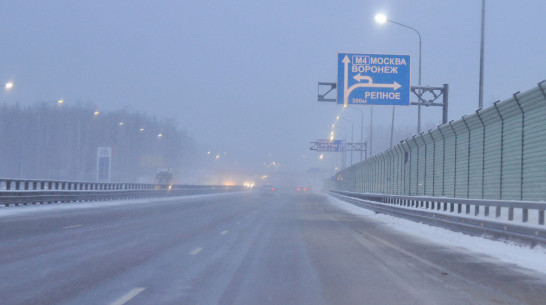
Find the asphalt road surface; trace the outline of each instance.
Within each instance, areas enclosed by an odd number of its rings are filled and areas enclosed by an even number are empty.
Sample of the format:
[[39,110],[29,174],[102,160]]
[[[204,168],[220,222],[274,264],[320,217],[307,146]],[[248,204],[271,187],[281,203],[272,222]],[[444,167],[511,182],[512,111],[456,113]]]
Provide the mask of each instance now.
[[92,204],[65,204],[54,207],[10,207],[15,214],[0,216],[0,304],[299,304],[398,304],[402,305],[451,304],[546,304],[546,276],[457,249],[449,249],[395,230],[380,222],[352,215],[331,204],[324,194],[287,192],[265,197],[253,192],[242,193],[162,200],[147,200],[122,204],[104,202]]

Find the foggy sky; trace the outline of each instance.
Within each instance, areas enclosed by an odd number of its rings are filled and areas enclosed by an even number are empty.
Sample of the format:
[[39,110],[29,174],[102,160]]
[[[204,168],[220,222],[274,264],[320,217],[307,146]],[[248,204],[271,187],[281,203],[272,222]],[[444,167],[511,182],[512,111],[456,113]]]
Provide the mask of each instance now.
[[[64,99],[66,103],[82,104],[92,103],[102,110],[130,109],[174,120],[203,146],[203,155],[209,150],[223,152],[242,166],[262,166],[264,162],[276,161],[289,168],[331,167],[336,155],[328,155],[321,161],[318,153],[309,151],[309,142],[328,136],[331,125],[340,109],[339,105],[317,102],[317,81],[336,81],[338,52],[390,54],[409,54],[412,58],[412,84],[417,84],[418,40],[414,32],[392,24],[377,25],[374,20],[375,13],[383,12],[396,21],[419,29],[423,39],[422,84],[434,86],[450,85],[449,119],[453,120],[477,109],[478,101],[479,54],[481,0],[416,1],[142,1],[53,1],[3,1],[0,16],[0,82],[13,81],[15,86],[10,92],[2,92],[0,102],[28,105]],[[546,26],[546,2],[539,0],[515,1],[487,1],[484,102],[487,107],[496,100],[509,98],[514,92],[528,90],[546,77],[546,42],[541,36]],[[374,110],[377,141],[384,141],[390,124],[390,107],[375,106]],[[397,127],[400,131],[415,129],[416,107],[397,108]],[[440,108],[423,110],[424,124],[429,128],[441,122]],[[360,137],[360,113],[350,109],[343,116],[353,122],[355,139]],[[369,106],[359,106],[365,113],[365,141],[368,133]],[[350,130],[350,124],[344,123],[343,128]]]

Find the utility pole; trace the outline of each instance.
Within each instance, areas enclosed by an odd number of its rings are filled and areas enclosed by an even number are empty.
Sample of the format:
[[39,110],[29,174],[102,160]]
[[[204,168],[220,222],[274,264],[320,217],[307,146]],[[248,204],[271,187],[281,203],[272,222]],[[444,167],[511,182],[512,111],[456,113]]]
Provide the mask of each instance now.
[[484,44],[485,16],[485,0],[482,0],[481,24],[481,34],[480,55],[480,69],[479,90],[479,109],[483,109],[483,89],[484,67]]

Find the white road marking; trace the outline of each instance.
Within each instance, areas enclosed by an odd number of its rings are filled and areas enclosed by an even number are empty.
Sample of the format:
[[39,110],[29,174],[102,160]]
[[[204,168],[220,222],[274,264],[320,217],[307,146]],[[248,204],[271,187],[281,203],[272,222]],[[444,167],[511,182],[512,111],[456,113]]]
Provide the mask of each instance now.
[[125,304],[146,289],[142,287],[138,287],[133,289],[123,296],[111,304],[112,305],[121,305]]
[[223,235],[227,234],[229,231],[227,230],[222,231],[220,234]]
[[193,256],[194,255],[196,255],[200,253],[203,249],[204,248],[198,247],[200,248],[196,248],[189,253],[189,254]]
[[64,227],[62,228],[65,229],[69,229],[78,227],[82,227],[84,225],[78,224],[80,225],[75,225]]

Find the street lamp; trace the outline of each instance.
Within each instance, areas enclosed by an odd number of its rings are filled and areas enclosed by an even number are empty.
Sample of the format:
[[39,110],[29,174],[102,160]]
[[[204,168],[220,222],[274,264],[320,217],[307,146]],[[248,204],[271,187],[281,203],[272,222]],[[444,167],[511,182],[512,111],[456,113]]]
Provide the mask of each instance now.
[[14,85],[13,82],[9,81],[11,82],[7,82],[5,85],[5,89],[8,90],[12,89]]
[[[409,26],[392,20],[388,18],[387,17],[386,15],[382,14],[377,14],[375,17],[376,22],[380,24],[384,24],[388,22],[407,28],[413,30],[418,35],[419,39],[419,62],[418,81],[418,85],[421,86],[421,66],[422,44],[421,33],[414,28]],[[421,131],[421,106],[419,103],[418,108],[418,132],[420,135]],[[394,105],[393,107],[393,118],[394,116]],[[391,133],[392,135],[392,131],[391,129]],[[391,141],[392,143],[392,138]]]
[[482,0],[481,22],[481,32],[480,53],[480,62],[479,95],[479,109],[483,109],[483,89],[484,67],[484,40],[485,32],[484,34],[485,28],[485,0]]
[[[362,145],[363,141],[363,111],[354,107],[351,106],[350,108],[357,111],[361,113],[361,131],[360,136],[361,134],[360,141],[361,145]],[[361,146],[360,154],[360,161],[364,160],[363,159],[362,152],[362,148]]]
[[[343,139],[346,145],[347,139],[347,132],[346,128],[340,126],[336,126],[336,128],[342,129],[344,132],[344,137]],[[346,166],[346,149],[343,153],[342,158],[342,160],[343,168],[347,167]],[[332,138],[333,140],[333,137]]]
[[[345,121],[351,124],[351,146],[354,142],[353,141],[353,135],[354,127],[353,122],[347,119],[343,118],[340,119],[344,121]],[[350,159],[350,164],[352,167],[353,161],[353,151],[351,148]]]

